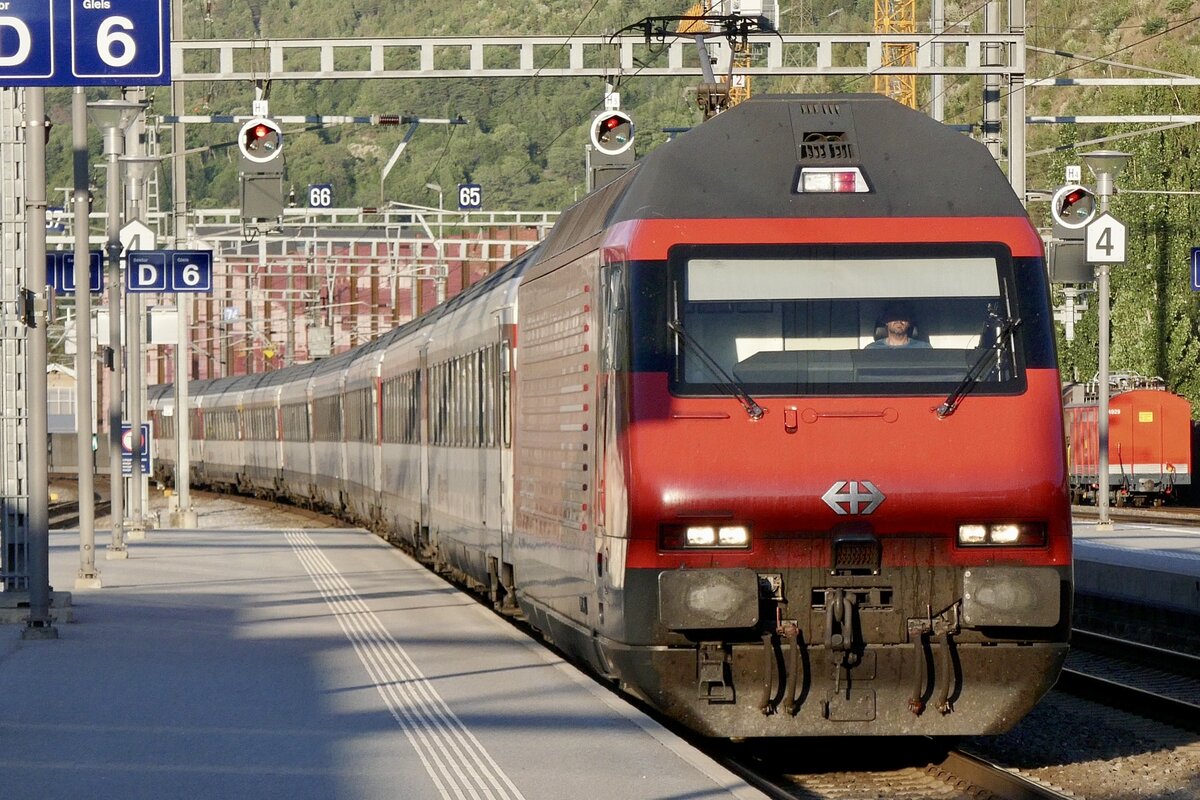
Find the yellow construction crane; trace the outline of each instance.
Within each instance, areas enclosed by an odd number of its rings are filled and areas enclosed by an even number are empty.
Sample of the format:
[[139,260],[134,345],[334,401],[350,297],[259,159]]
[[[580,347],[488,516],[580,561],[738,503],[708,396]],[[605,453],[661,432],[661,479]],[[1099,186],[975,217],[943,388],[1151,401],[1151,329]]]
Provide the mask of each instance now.
[[[915,33],[915,0],[874,0],[874,33]],[[874,88],[876,92],[883,94],[911,108],[917,108],[915,75],[875,75]],[[882,51],[882,62],[884,66],[901,65],[916,66],[916,48],[914,43],[884,43]]]

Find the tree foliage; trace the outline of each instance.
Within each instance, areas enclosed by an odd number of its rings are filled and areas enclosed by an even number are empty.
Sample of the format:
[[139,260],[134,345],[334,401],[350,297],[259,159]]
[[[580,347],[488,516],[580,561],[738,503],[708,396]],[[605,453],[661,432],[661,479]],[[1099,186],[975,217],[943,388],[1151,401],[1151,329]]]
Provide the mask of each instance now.
[[[421,125],[386,182],[381,184],[382,169],[405,136],[404,128],[352,125],[329,127],[285,125],[287,179],[301,199],[309,183],[333,183],[335,205],[372,206],[392,201],[434,206],[439,199],[425,184],[441,185],[448,206],[457,183],[483,184],[485,209],[561,209],[583,194],[586,125],[603,100],[603,81],[543,76],[479,81],[436,79],[276,82],[270,93],[271,112],[277,115],[349,115],[396,114],[467,118],[464,126]],[[1200,184],[1200,132],[1194,124],[1098,144],[1083,144],[1108,136],[1132,133],[1147,126],[1030,126],[1029,149],[1060,149],[1028,161],[1028,186],[1048,188],[1061,183],[1065,164],[1080,163],[1078,151],[1118,147],[1134,155],[1110,209],[1128,228],[1128,261],[1112,271],[1112,370],[1160,375],[1200,411],[1200,308],[1189,286],[1189,249],[1200,244],[1200,197],[1184,194],[1141,194],[1132,192],[1194,191]],[[182,0],[188,39],[395,37],[611,33],[649,15],[680,14],[693,4],[688,0],[602,0],[581,4],[568,0],[438,2],[425,0]],[[1028,39],[1028,75],[1131,74],[1112,64],[1115,59],[1167,68],[1176,73],[1200,75],[1196,26],[1183,26],[1196,5],[1188,0],[1101,0],[1029,5]],[[1197,113],[1200,91],[1194,88],[1087,87],[1027,91],[1030,113],[1122,114]],[[700,121],[694,100],[695,78],[648,78],[635,71],[617,81],[624,107],[636,118],[639,155],[667,141],[666,128],[686,128]],[[235,207],[239,193],[236,125],[190,125],[187,129],[189,200],[196,207]],[[785,8],[784,31],[869,31],[873,6],[865,0],[814,0]],[[186,85],[186,114],[249,114],[255,88],[250,84]],[[1059,341],[1064,377],[1090,378],[1097,370],[1097,307],[1093,296],[1073,342]],[[52,89],[46,102],[57,130],[50,143],[50,190],[70,185],[70,93]],[[982,79],[961,78],[946,81],[946,121],[978,128],[982,115]],[[754,79],[754,91],[872,91],[870,77],[844,76],[830,79]],[[982,16],[977,5],[949,3],[946,19],[981,31]],[[566,64],[563,49],[541,48],[534,60],[545,69]],[[169,92],[159,89],[152,110],[170,114]],[[1030,207],[1037,222],[1049,225],[1045,205]],[[930,87],[922,82],[919,99],[928,110]],[[88,90],[91,98],[115,96],[112,90]],[[99,152],[99,136],[91,131],[92,153]],[[1089,64],[1090,56],[1106,56],[1112,60]],[[1068,60],[1061,50],[1087,54]]]

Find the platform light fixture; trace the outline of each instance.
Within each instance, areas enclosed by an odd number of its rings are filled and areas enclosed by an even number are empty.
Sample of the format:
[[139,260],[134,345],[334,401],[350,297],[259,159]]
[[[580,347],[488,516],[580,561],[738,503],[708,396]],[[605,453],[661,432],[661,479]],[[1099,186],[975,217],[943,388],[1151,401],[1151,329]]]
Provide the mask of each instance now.
[[108,558],[126,558],[128,553],[125,542],[123,481],[116,477],[122,474],[121,454],[122,402],[123,382],[120,352],[121,340],[121,303],[122,287],[120,261],[122,246],[119,234],[121,215],[121,193],[120,158],[124,152],[126,131],[133,125],[149,104],[125,99],[107,99],[87,103],[88,115],[103,135],[103,153],[106,159],[106,233],[108,258],[109,322],[110,347],[114,355],[108,362],[112,369],[108,406],[110,473],[114,478],[110,482],[110,511],[112,519],[112,533],[108,551]]

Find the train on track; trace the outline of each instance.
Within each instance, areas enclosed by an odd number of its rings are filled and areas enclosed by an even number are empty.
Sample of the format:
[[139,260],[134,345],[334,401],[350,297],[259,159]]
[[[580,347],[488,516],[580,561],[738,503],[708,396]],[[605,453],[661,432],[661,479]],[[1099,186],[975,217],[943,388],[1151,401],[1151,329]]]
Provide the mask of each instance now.
[[[971,139],[879,95],[756,97],[676,138],[567,210],[542,244],[429,313],[357,349],[312,364],[190,385],[190,479],[198,484],[285,497],[343,512],[483,593],[502,611],[519,612],[562,652],[683,724],[709,736],[964,735],[1007,731],[1054,685],[1068,647],[1072,552],[1060,387],[1041,239],[992,157]],[[171,387],[150,392],[158,468],[167,481],[175,451]]]
[[[1168,391],[1163,379],[1124,374],[1111,381],[1108,419],[1109,487],[1111,504],[1116,506],[1177,504],[1192,487],[1193,431],[1191,403],[1184,397]],[[1095,503],[1100,489],[1098,410],[1098,388],[1095,381],[1087,384],[1072,384],[1063,391],[1067,429],[1069,479],[1073,503]]]

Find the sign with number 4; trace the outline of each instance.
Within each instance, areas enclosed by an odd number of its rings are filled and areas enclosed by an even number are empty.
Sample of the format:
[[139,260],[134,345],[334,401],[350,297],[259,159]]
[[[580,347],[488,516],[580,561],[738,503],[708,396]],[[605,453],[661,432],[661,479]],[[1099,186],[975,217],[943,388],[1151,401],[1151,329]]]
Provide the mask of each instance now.
[[1085,260],[1089,263],[1124,263],[1126,258],[1126,230],[1125,225],[1106,212],[1087,225],[1085,233]]

